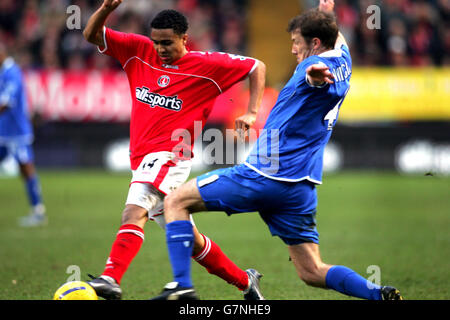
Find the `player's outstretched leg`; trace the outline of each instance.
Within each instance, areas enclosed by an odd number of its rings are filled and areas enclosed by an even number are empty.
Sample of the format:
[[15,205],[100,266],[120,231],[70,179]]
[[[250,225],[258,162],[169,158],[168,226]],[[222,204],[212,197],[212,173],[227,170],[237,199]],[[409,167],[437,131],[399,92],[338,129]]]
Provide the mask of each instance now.
[[371,300],[401,300],[403,299],[400,293],[396,288],[389,286],[379,286],[369,281],[349,268],[344,266],[332,266],[328,271],[326,278],[326,286],[339,292],[347,295],[359,298]]
[[328,265],[322,262],[319,253],[319,246],[314,243],[301,243],[301,244],[289,246],[290,255],[300,278],[307,284],[312,286],[332,289],[347,295],[359,298],[371,300],[401,300],[402,298],[399,291],[395,288],[386,286],[382,287],[369,281],[349,268],[344,266],[334,265]]

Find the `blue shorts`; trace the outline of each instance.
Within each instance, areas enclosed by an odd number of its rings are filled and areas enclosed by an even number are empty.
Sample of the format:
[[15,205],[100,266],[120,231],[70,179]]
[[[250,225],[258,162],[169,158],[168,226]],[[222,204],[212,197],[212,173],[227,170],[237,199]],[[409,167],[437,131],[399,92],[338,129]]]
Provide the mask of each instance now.
[[0,162],[6,158],[9,153],[19,164],[25,164],[30,163],[34,161],[34,155],[32,147],[30,144],[16,144],[12,145],[4,146],[6,145],[0,145]]
[[280,237],[286,244],[291,245],[307,242],[319,243],[319,235],[316,228],[316,219],[317,195],[314,183],[305,180],[300,182],[284,182],[266,178],[243,164],[237,166],[213,171],[197,177],[197,185],[202,198],[209,211],[225,211],[228,215],[239,213],[257,211],[268,226],[272,235]]

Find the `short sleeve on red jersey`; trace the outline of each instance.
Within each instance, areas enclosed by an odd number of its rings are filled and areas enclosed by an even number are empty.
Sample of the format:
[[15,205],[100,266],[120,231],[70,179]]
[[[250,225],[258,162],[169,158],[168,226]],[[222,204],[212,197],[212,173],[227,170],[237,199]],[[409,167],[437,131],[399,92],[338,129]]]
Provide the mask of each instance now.
[[258,65],[258,60],[248,57],[225,53],[215,52],[210,54],[210,62],[212,62],[211,68],[212,74],[211,72],[212,77],[218,84],[223,93],[225,91],[236,83],[246,78],[254,69]]
[[152,42],[149,38],[142,35],[135,34],[129,33],[125,33],[113,30],[109,28],[103,27],[103,36],[105,47],[98,47],[99,51],[110,56],[116,58],[120,62],[122,66],[132,57],[136,56],[146,48],[148,53],[149,46],[153,46]]

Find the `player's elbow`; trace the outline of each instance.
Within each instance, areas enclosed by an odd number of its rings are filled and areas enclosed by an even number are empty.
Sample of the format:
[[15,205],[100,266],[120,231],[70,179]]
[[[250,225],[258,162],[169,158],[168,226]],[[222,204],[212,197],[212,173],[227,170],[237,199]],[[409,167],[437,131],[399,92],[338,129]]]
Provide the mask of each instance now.
[[98,32],[94,32],[94,31],[88,28],[85,28],[83,31],[83,37],[89,42],[93,44],[98,44],[99,40],[98,42],[99,35],[98,37]]
[[266,72],[266,65],[260,60],[258,60],[257,65],[249,77],[250,81],[250,83],[255,83],[255,85],[262,88],[265,84]]
[[266,67],[265,63],[260,60],[258,60],[258,64],[257,68],[258,72],[261,76],[265,77],[266,71]]
[[89,42],[92,42],[92,32],[90,32],[86,27],[83,31],[83,33],[82,33],[84,38]]

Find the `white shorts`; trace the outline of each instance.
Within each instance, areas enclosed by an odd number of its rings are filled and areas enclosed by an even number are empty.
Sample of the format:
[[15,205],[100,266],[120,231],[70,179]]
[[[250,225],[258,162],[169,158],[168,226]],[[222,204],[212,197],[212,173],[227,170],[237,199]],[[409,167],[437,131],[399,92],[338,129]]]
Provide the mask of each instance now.
[[158,223],[161,228],[165,229],[165,220],[163,216],[164,202],[164,197],[188,180],[192,164],[191,160],[178,160],[172,152],[157,152],[146,155],[137,169],[132,171],[132,178],[126,202],[126,204],[133,204],[141,207],[147,210],[149,219]]

